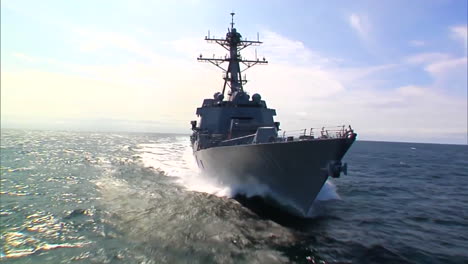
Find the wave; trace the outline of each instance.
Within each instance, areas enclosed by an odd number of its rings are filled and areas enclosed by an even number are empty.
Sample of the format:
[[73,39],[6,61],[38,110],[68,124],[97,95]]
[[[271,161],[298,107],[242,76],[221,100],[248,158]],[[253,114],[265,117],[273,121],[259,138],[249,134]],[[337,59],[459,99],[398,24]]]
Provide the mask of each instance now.
[[[259,196],[264,197],[268,195],[274,197],[284,204],[294,206],[292,202],[282,199],[276,195],[264,184],[253,182],[235,186],[229,186],[223,185],[208,177],[203,174],[198,167],[194,158],[188,137],[178,137],[172,140],[161,139],[154,143],[138,145],[137,150],[145,167],[153,169],[167,176],[176,178],[176,182],[186,188],[187,190],[212,194],[221,197],[227,197],[232,198],[239,194],[249,197]],[[322,188],[315,201],[322,201],[340,199],[335,186],[331,181],[327,181]],[[310,212],[306,215],[314,215],[314,213]]]

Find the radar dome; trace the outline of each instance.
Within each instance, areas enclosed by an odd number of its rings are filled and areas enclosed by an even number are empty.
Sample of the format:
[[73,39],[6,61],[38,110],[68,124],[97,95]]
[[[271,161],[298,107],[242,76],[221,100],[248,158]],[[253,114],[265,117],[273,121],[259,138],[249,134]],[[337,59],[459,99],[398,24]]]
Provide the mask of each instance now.
[[261,98],[260,94],[256,93],[252,96],[252,101],[257,102],[257,103],[260,102]]

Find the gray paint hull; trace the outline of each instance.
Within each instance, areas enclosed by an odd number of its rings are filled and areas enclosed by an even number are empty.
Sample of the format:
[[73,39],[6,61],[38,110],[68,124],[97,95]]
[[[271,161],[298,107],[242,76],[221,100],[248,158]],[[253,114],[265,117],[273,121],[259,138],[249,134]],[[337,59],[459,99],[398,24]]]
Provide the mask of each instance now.
[[347,138],[334,139],[312,140],[262,144],[215,147],[193,152],[199,166],[203,172],[223,184],[233,187],[241,186],[248,189],[250,185],[257,184],[268,188],[268,196],[283,205],[293,213],[305,216],[328,177],[327,164],[331,161],[340,161],[355,140]]

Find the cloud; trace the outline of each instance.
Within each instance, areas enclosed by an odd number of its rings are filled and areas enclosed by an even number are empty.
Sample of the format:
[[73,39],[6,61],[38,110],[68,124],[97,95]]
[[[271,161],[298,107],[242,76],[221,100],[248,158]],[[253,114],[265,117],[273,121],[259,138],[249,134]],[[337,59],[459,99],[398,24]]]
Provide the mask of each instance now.
[[[460,58],[456,58],[439,61],[426,65],[424,69],[426,71],[432,76],[433,82],[431,85],[434,89],[445,91],[445,93],[450,93],[461,98],[465,98],[465,106],[467,101],[466,99],[467,93],[466,95],[468,84],[468,78],[467,74],[468,70],[468,60],[465,56]],[[466,114],[467,113],[466,109],[459,109]],[[468,118],[465,116],[465,122]]]
[[150,37],[154,36],[153,32],[152,32],[148,29],[144,27],[138,27],[134,30],[137,32],[144,35],[145,36]]
[[366,16],[355,14],[354,13],[349,16],[349,23],[352,28],[358,33],[360,37],[364,38],[368,38],[368,36],[370,29],[370,24],[368,19]]
[[455,57],[452,54],[436,52],[430,52],[428,53],[421,53],[406,57],[403,61],[403,65],[409,65],[419,67],[424,71],[428,73],[432,79],[432,83],[428,85],[435,89],[444,90],[448,92],[463,94],[467,86],[467,57]]
[[285,37],[275,32],[267,30],[263,34],[265,38],[261,40],[265,43],[261,49],[264,53],[269,54],[269,57],[275,60],[281,61],[283,63],[288,61],[301,62],[310,62],[315,56],[312,51],[306,48],[303,42],[296,40],[292,40]]
[[468,25],[462,25],[458,26],[454,26],[450,28],[450,31],[453,38],[457,40],[461,41],[461,42],[465,49],[465,53],[468,48]]
[[[404,63],[419,65],[428,69],[435,79],[433,84],[424,86],[412,84],[381,89],[386,80],[377,80],[383,74],[402,70],[403,63],[396,63],[352,68],[338,66],[326,58],[320,58],[320,55],[297,42],[291,42],[287,45],[270,51],[282,55],[293,57],[297,54],[310,54],[320,59],[306,65],[297,65],[284,64],[267,66],[271,68],[255,75],[256,79],[260,78],[257,87],[269,87],[265,92],[269,105],[278,109],[279,118],[285,130],[302,128],[312,126],[351,124],[356,127],[363,138],[379,140],[409,140],[430,141],[448,134],[453,135],[452,139],[444,138],[445,142],[466,142],[466,101],[446,94],[443,90],[437,89],[441,85],[447,85],[446,90],[451,88],[452,83],[445,81],[439,82],[440,72],[464,64],[449,54],[436,52],[417,54],[404,59]],[[432,120],[429,124],[426,120]]]
[[424,94],[425,90],[424,88],[418,86],[412,85],[407,85],[409,86],[404,86],[400,87],[395,90],[397,94],[399,94],[403,96],[421,96]]
[[376,76],[384,72],[388,72],[393,70],[397,68],[400,64],[385,64],[381,65],[376,65],[372,66],[347,68],[345,67],[334,67],[329,70],[333,72],[334,76],[342,82],[350,85],[358,81],[362,81],[362,80],[371,78],[372,76]]
[[23,53],[16,52],[12,54],[13,56],[22,60],[30,63],[38,61],[37,60],[37,59],[31,56],[27,55]]
[[462,68],[466,68],[467,62],[467,58],[465,57],[461,57],[463,58],[458,58],[439,61],[431,64],[425,67],[425,70],[435,75],[451,71]]
[[[209,98],[223,86],[220,71],[210,65],[198,63],[194,58],[208,45],[201,39],[198,43],[191,39],[179,39],[173,49],[179,49],[179,54],[190,55],[194,59],[178,58],[167,55],[147,43],[130,36],[119,33],[82,30],[77,46],[86,54],[98,54],[110,49],[129,53],[138,60],[133,59],[117,64],[101,64],[95,65],[62,63],[65,73],[23,69],[16,72],[5,72],[2,68],[2,116],[9,116],[16,120],[42,120],[46,117],[52,120],[98,120],[118,128],[128,125],[132,129],[148,128],[168,131],[171,127],[180,132],[190,129],[187,121],[195,118],[194,112],[204,98]],[[245,89],[252,93],[260,92],[270,107],[277,109],[278,119],[285,130],[331,125],[352,124],[363,139],[402,140],[418,135],[420,141],[428,140],[435,135],[451,132],[458,135],[466,131],[466,100],[450,96],[430,85],[423,86],[411,83],[383,89],[381,85],[387,82],[378,78],[383,75],[401,68],[398,63],[349,68],[307,47],[304,43],[269,30],[264,36],[265,45],[260,47],[260,51],[272,55],[270,66],[253,68],[247,73],[253,75]],[[467,62],[443,53],[421,53],[407,58],[405,62],[420,65],[436,78]],[[141,120],[142,126],[126,122],[106,121],[110,117],[115,120]],[[441,81],[440,85],[448,85],[443,79],[436,79]],[[184,53],[183,47],[187,47],[191,51]],[[113,50],[110,55],[121,54]],[[465,142],[463,138],[457,138],[458,142]],[[155,125],[147,120],[160,122]],[[53,62],[58,66],[60,62]]]
[[[31,70],[12,72],[2,72],[2,87],[1,110],[2,116],[8,116],[15,120],[22,120],[27,123],[36,120],[69,120],[73,123],[86,122],[82,120],[107,119],[111,118],[119,120],[153,120],[162,122],[159,128],[168,129],[172,127],[176,129],[181,127],[193,118],[194,109],[201,103],[202,98],[198,97],[200,93],[206,95],[212,94],[212,84],[204,81],[203,76],[211,80],[218,76],[205,76],[203,69],[194,70],[193,74],[185,73],[183,79],[178,75],[179,71],[171,66],[167,71],[155,65],[134,65],[107,66],[95,67],[83,66],[82,72],[64,74],[43,71]],[[82,75],[89,72],[93,72],[94,76]],[[105,128],[105,123],[100,126]]]
[[423,64],[432,63],[449,59],[452,57],[450,54],[437,52],[429,52],[427,53],[421,53],[409,56],[410,57],[405,58],[404,62],[411,64]]
[[[337,96],[321,100],[316,100],[305,108],[299,110],[314,116],[319,116],[320,121],[327,125],[352,124],[362,139],[375,140],[387,140],[412,141],[416,140],[421,142],[433,140],[438,137],[444,137],[449,134],[458,135],[444,142],[461,143],[466,143],[466,100],[449,96],[428,87],[413,85],[408,85],[387,90],[383,90],[376,88],[363,88],[341,93]],[[308,118],[308,122],[317,122],[312,118]],[[302,123],[296,120],[296,124]]]
[[132,54],[140,56],[140,57],[152,60],[158,60],[161,56],[154,52],[152,48],[140,42],[136,39],[128,35],[116,32],[98,31],[86,28],[76,28],[72,30],[76,34],[75,41],[78,45],[81,52],[99,52],[108,51],[115,52],[115,50],[122,50]]

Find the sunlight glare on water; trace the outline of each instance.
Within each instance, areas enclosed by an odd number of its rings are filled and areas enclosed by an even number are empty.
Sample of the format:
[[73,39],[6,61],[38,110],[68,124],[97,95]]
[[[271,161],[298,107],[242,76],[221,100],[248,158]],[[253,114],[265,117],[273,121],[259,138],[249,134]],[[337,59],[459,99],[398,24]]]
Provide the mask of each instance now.
[[6,263],[262,263],[309,263],[313,261],[331,263],[466,263],[468,257],[466,253],[468,229],[464,207],[467,200],[466,172],[468,153],[466,146],[370,142],[357,141],[343,161],[350,163],[349,175],[327,182],[322,189],[307,219],[270,217],[229,197],[240,191],[253,195],[269,192],[260,185],[242,186],[220,186],[210,182],[200,174],[193,158],[188,136],[164,134],[99,133],[2,130],[1,138],[0,235],[0,259]]

